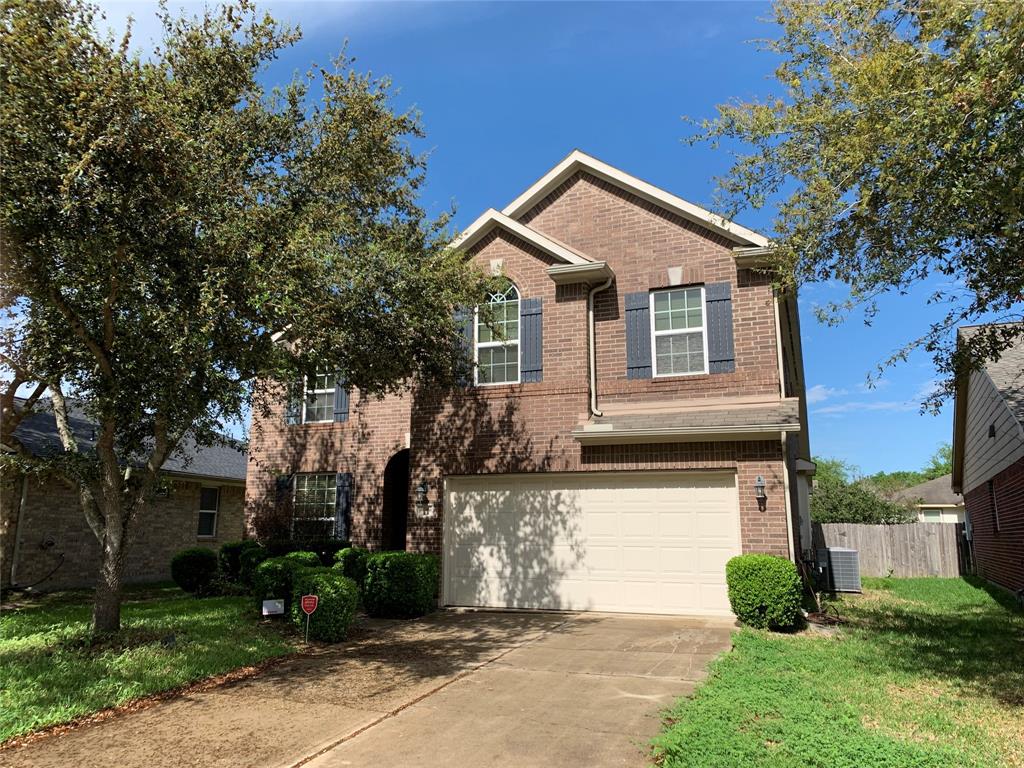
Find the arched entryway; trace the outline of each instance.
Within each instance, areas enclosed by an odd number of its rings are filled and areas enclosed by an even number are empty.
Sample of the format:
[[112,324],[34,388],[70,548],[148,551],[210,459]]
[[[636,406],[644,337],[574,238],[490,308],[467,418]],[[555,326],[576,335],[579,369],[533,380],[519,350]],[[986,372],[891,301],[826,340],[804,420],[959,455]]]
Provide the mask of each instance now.
[[404,449],[392,456],[385,468],[383,482],[382,539],[381,543],[384,550],[405,550],[407,527],[409,495],[410,450]]

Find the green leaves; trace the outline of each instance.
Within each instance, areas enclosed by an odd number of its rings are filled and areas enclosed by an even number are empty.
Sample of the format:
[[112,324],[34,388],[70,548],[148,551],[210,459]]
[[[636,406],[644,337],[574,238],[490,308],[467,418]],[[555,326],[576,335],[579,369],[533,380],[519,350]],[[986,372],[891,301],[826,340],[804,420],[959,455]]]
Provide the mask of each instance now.
[[781,0],[773,8],[781,36],[762,44],[782,60],[775,71],[782,95],[757,102],[736,102],[719,107],[719,117],[704,123],[691,141],[738,139],[749,147],[719,184],[730,216],[740,207],[777,203],[775,268],[784,284],[836,279],[850,285],[851,300],[823,307],[826,321],[839,321],[858,305],[870,322],[878,296],[903,290],[935,273],[957,288],[933,299],[942,318],[881,364],[898,363],[915,346],[932,353],[947,381],[926,403],[934,408],[951,392],[953,373],[997,354],[1024,331],[987,329],[955,355],[951,327],[978,319],[1019,320],[1024,316],[1024,261],[1019,258],[1024,221],[1024,5],[994,1],[929,0],[909,6],[889,0],[832,0],[816,3]]

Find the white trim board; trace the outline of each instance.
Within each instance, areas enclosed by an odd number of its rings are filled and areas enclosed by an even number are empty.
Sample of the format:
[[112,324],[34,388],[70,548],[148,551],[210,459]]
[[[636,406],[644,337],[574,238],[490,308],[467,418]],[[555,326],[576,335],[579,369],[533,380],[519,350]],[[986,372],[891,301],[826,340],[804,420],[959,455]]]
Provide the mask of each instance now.
[[492,208],[488,210],[474,221],[453,243],[454,247],[460,250],[469,249],[496,227],[502,228],[564,263],[580,265],[592,263],[592,260],[585,257],[566,246],[522,224]]

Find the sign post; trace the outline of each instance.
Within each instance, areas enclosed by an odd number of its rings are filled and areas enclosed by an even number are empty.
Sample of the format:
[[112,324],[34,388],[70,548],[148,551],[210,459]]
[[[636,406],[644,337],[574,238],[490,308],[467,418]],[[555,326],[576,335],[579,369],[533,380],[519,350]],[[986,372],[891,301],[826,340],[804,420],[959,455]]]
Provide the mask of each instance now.
[[303,595],[300,600],[300,606],[302,610],[306,615],[306,625],[305,640],[308,645],[309,627],[310,618],[317,608],[318,604],[318,596],[311,594],[309,595]]

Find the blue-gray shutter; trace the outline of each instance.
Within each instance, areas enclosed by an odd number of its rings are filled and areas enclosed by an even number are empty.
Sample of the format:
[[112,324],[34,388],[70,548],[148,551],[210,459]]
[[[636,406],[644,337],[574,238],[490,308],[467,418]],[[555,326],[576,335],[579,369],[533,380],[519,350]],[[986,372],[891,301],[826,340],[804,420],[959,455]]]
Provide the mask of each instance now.
[[285,411],[285,416],[286,424],[291,425],[298,425],[301,421],[303,389],[301,378],[298,383],[292,383],[288,388],[288,398]]
[[459,308],[455,311],[454,320],[460,334],[460,347],[462,354],[462,359],[458,364],[465,367],[458,380],[459,383],[467,387],[473,382],[473,373],[472,369],[473,363],[474,325],[474,309]]
[[291,501],[292,475],[282,475],[275,478],[275,500],[277,504],[282,504]]
[[349,416],[349,406],[350,394],[345,380],[340,376],[336,376],[334,398],[334,409],[333,418],[335,422],[347,421]]
[[729,282],[707,284],[705,288],[709,373],[730,373],[735,371],[735,362],[731,286]]
[[335,537],[340,540],[350,541],[350,518],[353,487],[352,473],[336,473],[336,480]]
[[520,327],[519,327],[521,351],[520,366],[520,380],[525,383],[542,381],[543,355],[543,341],[542,298],[529,298],[520,300]]
[[626,354],[627,378],[632,379],[652,378],[653,373],[651,347],[650,305],[650,296],[648,292],[640,292],[625,295]]

